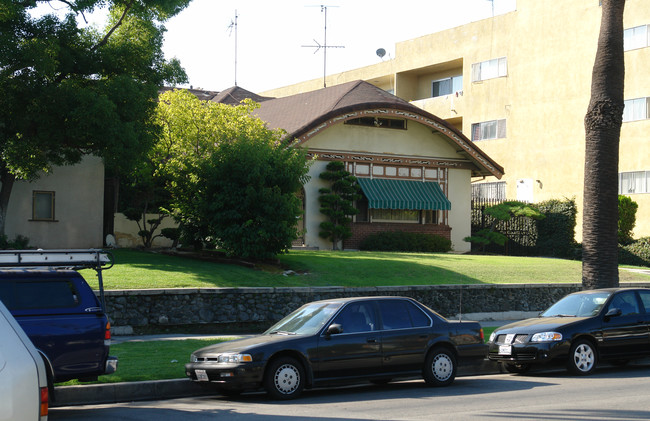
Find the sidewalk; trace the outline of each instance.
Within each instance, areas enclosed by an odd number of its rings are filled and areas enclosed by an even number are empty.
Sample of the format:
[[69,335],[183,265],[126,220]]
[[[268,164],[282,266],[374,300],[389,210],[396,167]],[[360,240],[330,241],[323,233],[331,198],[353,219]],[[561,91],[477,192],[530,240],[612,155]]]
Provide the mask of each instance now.
[[[78,405],[107,404],[112,403],[138,401],[170,399],[186,397],[214,395],[216,391],[185,378],[169,380],[115,383],[73,386],[60,386],[55,389],[55,402],[50,406],[55,407]],[[246,334],[240,335],[179,334],[159,334],[153,335],[115,336],[111,339],[113,344],[148,341],[220,338],[236,338],[250,336]],[[468,365],[459,365],[457,377],[503,373],[496,363],[484,360]],[[484,327],[491,327],[503,325],[515,320],[487,320],[480,323]],[[462,320],[477,320],[470,317],[463,316]]]

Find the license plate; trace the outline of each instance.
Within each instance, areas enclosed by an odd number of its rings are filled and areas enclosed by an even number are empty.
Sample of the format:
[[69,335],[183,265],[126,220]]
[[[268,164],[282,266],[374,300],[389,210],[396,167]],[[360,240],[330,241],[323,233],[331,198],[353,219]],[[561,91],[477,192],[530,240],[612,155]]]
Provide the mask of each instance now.
[[499,355],[511,355],[512,353],[512,349],[511,345],[500,345],[499,348]]
[[198,381],[209,381],[208,374],[207,376],[206,370],[197,369],[196,371],[195,369],[195,373]]

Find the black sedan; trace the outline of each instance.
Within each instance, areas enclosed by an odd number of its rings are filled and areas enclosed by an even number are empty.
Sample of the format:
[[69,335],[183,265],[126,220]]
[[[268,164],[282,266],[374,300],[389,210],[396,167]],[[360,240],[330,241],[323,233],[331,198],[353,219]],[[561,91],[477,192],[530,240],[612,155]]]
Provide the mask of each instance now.
[[624,364],[631,359],[650,356],[650,289],[636,288],[613,288],[582,291],[567,295],[537,317],[506,325],[495,330],[490,337],[488,359],[495,361],[502,362],[507,370],[514,373],[523,373],[534,365],[557,363],[566,364],[567,369],[573,374],[584,375],[592,373],[599,360],[607,360],[615,364]]
[[458,361],[468,358],[485,358],[486,350],[481,326],[475,322],[451,322],[415,300],[401,297],[362,297],[319,301],[306,304],[283,319],[259,336],[212,345],[195,351],[191,356],[191,362],[185,366],[187,375],[191,380],[213,385],[225,395],[264,388],[270,396],[276,399],[289,399],[297,397],[304,388],[365,381],[386,383],[394,379],[420,377],[433,386],[447,386],[454,381]]

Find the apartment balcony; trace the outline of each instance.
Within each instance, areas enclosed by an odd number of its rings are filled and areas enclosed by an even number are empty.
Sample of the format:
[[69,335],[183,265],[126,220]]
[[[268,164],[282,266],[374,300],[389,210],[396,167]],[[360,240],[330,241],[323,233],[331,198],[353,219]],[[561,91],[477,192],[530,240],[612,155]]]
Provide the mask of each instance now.
[[414,105],[445,120],[461,118],[464,116],[465,104],[463,90],[455,93],[447,95],[410,101]]

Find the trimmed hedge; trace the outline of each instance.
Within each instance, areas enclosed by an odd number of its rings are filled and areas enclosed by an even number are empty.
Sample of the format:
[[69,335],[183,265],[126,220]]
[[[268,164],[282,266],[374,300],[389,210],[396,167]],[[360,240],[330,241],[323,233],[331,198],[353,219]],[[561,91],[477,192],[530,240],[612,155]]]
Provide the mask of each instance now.
[[360,250],[371,251],[402,252],[446,252],[451,250],[451,240],[438,235],[395,231],[388,231],[386,232],[381,232],[368,235],[361,243],[359,247]]
[[537,254],[541,256],[545,256],[565,258],[574,258],[576,245],[575,242],[575,235],[577,208],[575,199],[558,200],[554,199],[538,203],[538,209],[547,217],[537,222],[538,235],[537,244]]

